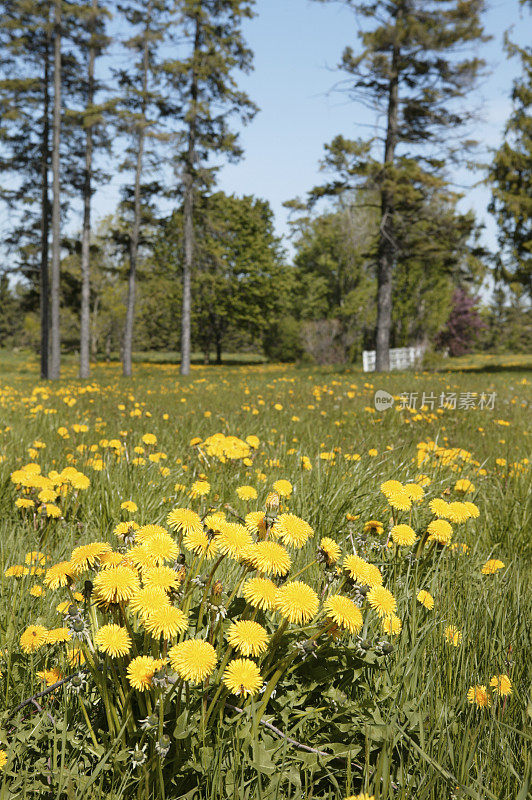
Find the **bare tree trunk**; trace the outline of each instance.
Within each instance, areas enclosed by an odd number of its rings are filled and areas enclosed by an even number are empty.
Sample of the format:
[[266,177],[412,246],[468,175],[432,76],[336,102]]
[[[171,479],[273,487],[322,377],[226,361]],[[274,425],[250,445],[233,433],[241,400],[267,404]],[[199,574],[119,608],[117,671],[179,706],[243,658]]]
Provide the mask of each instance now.
[[98,348],[98,336],[96,331],[97,327],[97,319],[100,299],[98,293],[94,300],[93,308],[92,313],[92,320],[90,333],[91,347],[91,353],[93,360],[96,359]]
[[[190,371],[191,339],[191,275],[194,264],[194,224],[193,220],[194,202],[194,174],[195,164],[197,97],[198,91],[196,70],[194,65],[192,73],[190,94],[191,98],[190,106],[191,110],[188,133],[188,143],[184,181],[184,252],[182,309],[181,332],[181,362],[180,371],[182,375],[188,375]],[[196,17],[194,48],[194,63],[200,42],[200,20]]]
[[40,321],[41,325],[40,350],[41,379],[49,379],[49,266],[48,262],[49,248],[49,216],[50,212],[49,201],[49,183],[48,179],[49,161],[49,117],[50,95],[49,89],[50,71],[50,44],[49,33],[47,38],[44,67],[43,125],[41,147],[41,178],[42,182],[41,203],[41,254],[40,277]]
[[[79,377],[83,379],[89,378],[90,372],[90,245],[91,223],[91,194],[93,139],[93,130],[89,120],[85,119],[86,132],[85,169],[83,193],[83,221],[81,251],[81,271],[82,277],[80,323],[80,364]],[[89,31],[90,37],[88,71],[87,111],[90,116],[94,97],[94,74],[95,56],[94,35],[97,6],[97,0],[92,0]]]
[[55,0],[54,7],[54,91],[52,165],[53,181],[52,230],[52,260],[51,283],[51,340],[50,363],[50,378],[56,380],[60,377],[60,243],[61,230],[60,209],[60,151],[61,101],[61,0]]
[[123,375],[130,378],[132,374],[132,352],[136,289],[136,274],[140,225],[140,192],[145,134],[144,120],[146,115],[149,54],[149,46],[148,35],[150,23],[152,5],[150,0],[147,9],[143,56],[141,119],[138,126],[138,142],[134,190],[134,216],[133,227],[130,240],[128,290],[123,346]]
[[[390,367],[389,355],[392,308],[392,277],[395,254],[395,249],[393,227],[393,212],[394,198],[388,187],[383,187],[381,191],[381,217],[378,247],[377,277],[378,281],[377,307],[376,344],[376,372],[389,371]],[[384,158],[384,172],[394,161],[397,138],[398,116],[398,73],[399,47],[396,43],[393,48],[388,98],[387,129]]]

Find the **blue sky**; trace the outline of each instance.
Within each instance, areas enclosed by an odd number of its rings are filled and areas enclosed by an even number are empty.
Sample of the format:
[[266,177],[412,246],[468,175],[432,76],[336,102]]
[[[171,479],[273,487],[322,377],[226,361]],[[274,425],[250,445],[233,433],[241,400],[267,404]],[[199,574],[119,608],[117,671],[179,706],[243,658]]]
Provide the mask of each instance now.
[[[219,187],[228,193],[253,194],[269,201],[274,211],[277,231],[281,235],[288,234],[287,215],[283,202],[298,195],[302,196],[322,179],[318,168],[324,144],[338,134],[351,138],[370,136],[375,119],[367,109],[348,101],[345,96],[330,90],[342,76],[335,68],[346,45],[358,46],[356,16],[341,2],[318,3],[311,0],[256,0],[256,17],[245,23],[245,37],[255,56],[255,69],[249,76],[239,76],[239,83],[260,109],[252,123],[240,132],[245,157],[236,165],[226,164],[219,173]],[[475,125],[472,135],[487,148],[498,146],[502,139],[504,126],[510,111],[510,95],[513,78],[519,73],[518,59],[508,60],[503,49],[504,32],[513,27],[512,38],[520,44],[532,40],[532,18],[527,10],[522,11],[517,0],[493,0],[485,17],[485,31],[493,36],[492,41],[479,47],[477,53],[488,61],[491,73],[471,98],[473,104],[482,108],[482,121]],[[453,176],[465,195],[462,210],[471,208],[486,225],[484,240],[493,250],[496,246],[496,226],[487,211],[489,192],[486,187],[474,187],[483,176],[462,170]],[[111,181],[96,192],[93,204],[93,223],[115,210],[125,175],[115,173]],[[107,69],[129,57],[114,46],[105,60]],[[80,216],[73,213],[65,226],[72,232],[79,229]],[[111,165],[117,164],[120,153],[115,153]],[[9,221],[6,217],[0,227],[7,228]]]

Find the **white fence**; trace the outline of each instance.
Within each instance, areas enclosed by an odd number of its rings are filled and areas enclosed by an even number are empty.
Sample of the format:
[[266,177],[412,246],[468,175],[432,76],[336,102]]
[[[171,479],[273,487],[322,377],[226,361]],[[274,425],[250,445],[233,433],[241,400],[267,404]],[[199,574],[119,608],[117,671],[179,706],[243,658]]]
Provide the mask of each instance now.
[[[408,369],[420,365],[424,352],[424,348],[420,345],[414,347],[396,348],[390,349],[389,353],[390,359],[390,370],[397,370]],[[364,372],[370,372],[375,371],[376,355],[376,351],[363,351],[363,368]]]

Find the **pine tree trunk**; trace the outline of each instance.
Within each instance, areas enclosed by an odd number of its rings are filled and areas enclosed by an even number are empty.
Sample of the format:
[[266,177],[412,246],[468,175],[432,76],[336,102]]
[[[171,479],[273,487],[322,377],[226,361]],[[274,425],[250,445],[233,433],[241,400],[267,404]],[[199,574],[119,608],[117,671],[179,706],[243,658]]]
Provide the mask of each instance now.
[[216,364],[221,366],[222,362],[222,338],[221,334],[217,333],[215,337],[216,357]]
[[[194,180],[196,133],[196,107],[198,94],[197,77],[194,66],[192,73],[190,95],[190,107],[191,111],[188,132],[188,142],[184,180],[184,252],[182,309],[181,332],[181,360],[180,371],[182,375],[188,375],[190,371],[191,339],[191,275],[194,263],[194,224],[193,220],[194,204]],[[200,40],[200,20],[196,17],[194,48],[194,62],[199,48]]]
[[[80,323],[80,364],[79,377],[83,379],[89,378],[90,372],[90,245],[91,223],[91,197],[93,134],[92,125],[85,120],[86,128],[85,167],[83,194],[83,221],[81,251],[81,273],[82,277]],[[89,50],[88,73],[87,111],[90,115],[94,97],[94,72],[95,58],[94,33],[97,5],[97,0],[92,0],[91,9],[91,17],[89,29],[90,41]]]
[[[389,371],[390,367],[389,353],[392,310],[392,278],[395,254],[393,223],[394,198],[388,187],[382,187],[381,192],[381,217],[378,247],[377,280],[378,285],[377,296],[376,355],[376,372]],[[385,145],[384,162],[384,170],[386,179],[386,168],[393,164],[397,140],[398,112],[398,72],[399,48],[397,44],[393,48],[388,95],[387,130]]]
[[48,262],[49,248],[49,229],[50,217],[48,172],[50,155],[49,150],[49,122],[50,88],[49,84],[50,76],[50,42],[48,36],[45,54],[43,83],[43,125],[41,145],[41,178],[42,182],[41,203],[41,252],[40,275],[40,323],[41,327],[40,342],[41,379],[49,379],[49,266]]
[[51,283],[51,325],[50,378],[55,380],[60,378],[60,239],[61,233],[60,210],[60,142],[61,110],[61,0],[55,0],[54,7],[54,85],[53,130],[52,161],[53,188],[52,227],[52,260]]
[[132,374],[132,353],[136,290],[136,275],[140,226],[140,194],[143,160],[145,133],[144,123],[147,109],[147,92],[149,57],[149,43],[148,36],[150,25],[152,3],[149,1],[147,8],[146,24],[144,38],[142,90],[141,119],[138,128],[138,142],[134,189],[134,215],[133,226],[130,241],[128,287],[122,358],[123,362],[123,375],[130,378]]

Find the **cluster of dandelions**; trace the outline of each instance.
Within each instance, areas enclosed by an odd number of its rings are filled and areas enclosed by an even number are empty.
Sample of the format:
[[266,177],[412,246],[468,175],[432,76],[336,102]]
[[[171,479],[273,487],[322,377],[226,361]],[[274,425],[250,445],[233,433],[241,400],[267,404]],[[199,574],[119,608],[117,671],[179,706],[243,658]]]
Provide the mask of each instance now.
[[512,694],[512,684],[508,674],[496,674],[490,680],[488,688],[485,684],[478,684],[470,686],[467,695],[468,702],[474,705],[478,708],[489,708],[492,704],[492,694],[496,696],[505,698]]
[[[21,634],[20,649],[43,662],[39,675],[49,683],[74,669],[77,677],[70,683],[94,742],[99,740],[90,714],[97,706],[105,715],[109,735],[122,737],[135,756],[134,763],[140,766],[164,757],[172,746],[168,734],[184,696],[198,700],[198,725],[212,726],[230,693],[244,704],[261,694],[259,714],[263,714],[271,694],[296,661],[340,636],[360,637],[366,607],[377,624],[394,635],[400,630],[396,598],[385,588],[381,569],[353,553],[342,554],[341,546],[332,538],[323,537],[314,549],[314,558],[295,573],[293,563],[299,550],[316,536],[310,524],[294,514],[280,511],[280,496],[270,493],[263,511],[252,511],[241,521],[230,520],[220,511],[202,517],[190,508],[176,508],[168,514],[167,526],[122,521],[114,528],[118,543],[96,542],[75,547],[69,559],[47,567],[43,580],[46,590],[63,594],[57,609],[62,623],[51,629],[39,624],[31,625]],[[299,577],[314,563],[321,571],[321,594]],[[218,572],[225,563],[232,563],[231,574],[237,573],[229,588],[224,588]],[[287,633],[290,637],[290,647],[279,650]]]
[[15,485],[19,495],[15,501],[15,506],[24,514],[32,514],[43,519],[57,519],[63,517],[69,500],[73,499],[75,504],[79,492],[87,489],[90,485],[90,479],[72,466],[66,467],[60,472],[52,469],[47,475],[42,474],[41,467],[38,463],[31,462],[11,473],[11,482]]

